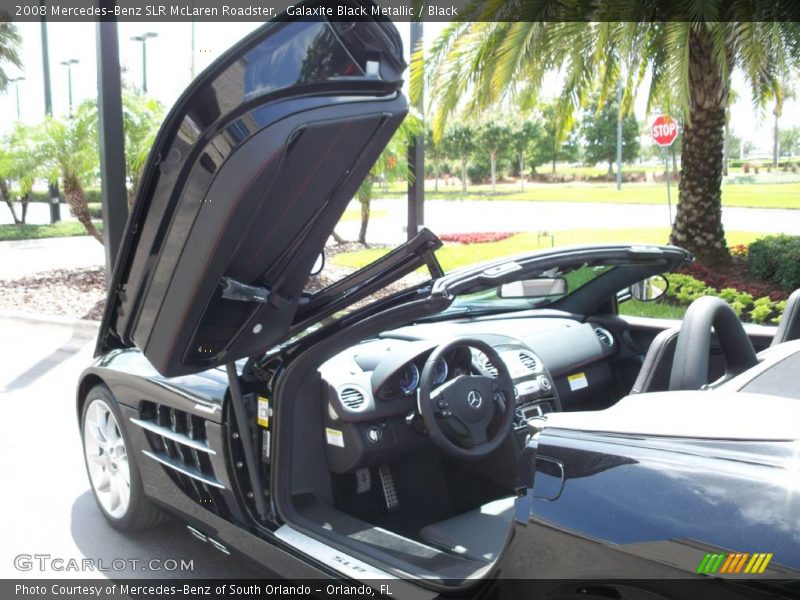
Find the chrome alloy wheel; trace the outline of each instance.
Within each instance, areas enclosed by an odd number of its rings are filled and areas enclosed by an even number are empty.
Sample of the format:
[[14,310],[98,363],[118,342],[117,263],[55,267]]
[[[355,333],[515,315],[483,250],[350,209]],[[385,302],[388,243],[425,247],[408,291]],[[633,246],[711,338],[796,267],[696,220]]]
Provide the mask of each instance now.
[[125,444],[117,421],[109,405],[102,399],[93,399],[85,412],[83,436],[85,457],[91,483],[98,501],[105,512],[114,519],[119,519],[125,516],[130,504],[130,468]]

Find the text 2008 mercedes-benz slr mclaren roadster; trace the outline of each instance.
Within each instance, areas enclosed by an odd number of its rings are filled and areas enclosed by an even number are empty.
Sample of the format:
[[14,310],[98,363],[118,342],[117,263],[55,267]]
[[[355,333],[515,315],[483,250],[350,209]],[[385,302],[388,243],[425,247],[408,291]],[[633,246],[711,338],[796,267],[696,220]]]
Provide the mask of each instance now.
[[[556,248],[444,273],[435,257],[441,241],[427,230],[362,269],[329,281],[318,279],[326,242],[357,188],[408,111],[401,87],[405,67],[399,34],[388,20],[342,22],[282,17],[257,30],[213,64],[180,98],[157,136],[127,228],[101,327],[95,361],[79,379],[77,405],[87,470],[99,508],[112,526],[123,531],[155,526],[171,514],[187,523],[196,536],[226,552],[234,551],[285,577],[398,578],[408,587],[448,595],[486,587],[498,579],[721,577],[766,589],[800,570],[800,353],[798,309],[792,299],[780,328],[744,327],[725,303],[705,297],[691,305],[683,323],[621,316],[617,306],[631,297],[646,301],[664,291],[662,274],[691,263],[692,255],[677,247],[625,245]],[[582,597],[627,597],[623,588],[596,583]],[[406,275],[417,276],[412,286],[392,287]]]

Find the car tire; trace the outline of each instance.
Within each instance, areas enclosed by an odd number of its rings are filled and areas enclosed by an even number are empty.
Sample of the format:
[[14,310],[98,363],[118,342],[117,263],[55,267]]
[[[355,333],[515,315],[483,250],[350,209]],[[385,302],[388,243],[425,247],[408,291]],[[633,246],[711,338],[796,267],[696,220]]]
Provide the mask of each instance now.
[[101,512],[112,527],[121,531],[137,531],[167,522],[170,516],[152,502],[144,493],[135,454],[129,451],[132,447],[125,428],[119,425],[123,419],[117,400],[107,386],[100,384],[90,389],[83,404],[80,425],[84,459],[93,495]]

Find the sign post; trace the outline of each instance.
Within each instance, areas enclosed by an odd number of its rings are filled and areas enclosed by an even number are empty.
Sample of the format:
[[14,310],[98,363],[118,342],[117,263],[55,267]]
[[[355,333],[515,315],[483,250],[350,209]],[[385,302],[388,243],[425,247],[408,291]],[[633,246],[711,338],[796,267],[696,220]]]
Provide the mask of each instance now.
[[670,226],[672,226],[672,214],[670,184],[669,166],[668,149],[674,142],[677,137],[679,129],[678,122],[668,115],[661,115],[655,119],[651,127],[651,134],[655,143],[664,149],[665,171],[665,177],[667,189],[667,194]]

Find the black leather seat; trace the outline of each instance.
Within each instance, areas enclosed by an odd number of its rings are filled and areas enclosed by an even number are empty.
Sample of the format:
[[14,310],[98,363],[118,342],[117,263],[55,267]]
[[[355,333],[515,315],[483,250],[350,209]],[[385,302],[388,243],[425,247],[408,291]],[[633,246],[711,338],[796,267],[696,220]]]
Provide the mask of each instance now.
[[777,330],[771,344],[771,347],[783,342],[800,339],[800,289],[793,292],[787,300],[786,305]]
[[475,560],[490,563],[502,552],[511,534],[515,497],[508,497],[490,502],[472,511],[427,526],[420,530],[420,537],[431,545]]
[[680,328],[675,327],[660,332],[652,341],[636,380],[631,390],[631,394],[665,391],[669,390],[669,382]]

